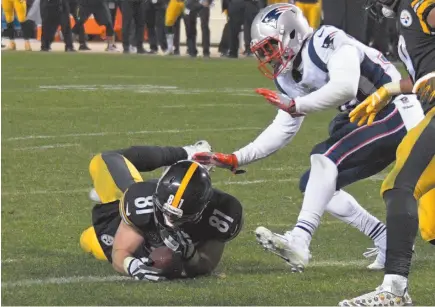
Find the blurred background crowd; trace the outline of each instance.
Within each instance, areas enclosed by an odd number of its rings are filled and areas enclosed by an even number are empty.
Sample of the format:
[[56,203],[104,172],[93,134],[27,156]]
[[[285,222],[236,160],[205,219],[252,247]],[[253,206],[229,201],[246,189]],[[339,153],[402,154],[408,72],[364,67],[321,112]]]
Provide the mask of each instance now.
[[[294,1],[270,0],[53,0],[2,0],[2,48],[16,50],[15,38],[21,38],[25,40],[24,49],[29,50],[33,49],[27,40],[36,39],[41,40],[41,51],[50,51],[52,41],[63,41],[67,52],[90,50],[88,41],[106,41],[106,52],[116,52],[150,54],[161,52],[168,55],[180,55],[180,44],[187,46],[187,54],[194,58],[201,53],[205,57],[210,56],[210,46],[217,47],[221,56],[236,58],[242,56],[253,56],[249,50],[250,36],[250,26],[255,15],[264,7],[273,3],[290,2],[301,8],[313,29],[323,24],[333,25],[344,30],[360,41],[381,50],[391,61],[397,60],[396,51],[397,42],[396,25],[394,20],[385,19],[380,23],[373,22],[364,8],[366,0],[300,0]],[[78,48],[74,48],[74,41],[78,42]],[[3,40],[6,36],[8,39],[3,46]]]

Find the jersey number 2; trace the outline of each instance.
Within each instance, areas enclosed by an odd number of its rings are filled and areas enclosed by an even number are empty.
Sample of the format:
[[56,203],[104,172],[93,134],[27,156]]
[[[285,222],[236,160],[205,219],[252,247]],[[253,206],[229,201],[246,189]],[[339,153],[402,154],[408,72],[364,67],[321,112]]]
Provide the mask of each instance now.
[[215,209],[212,216],[210,216],[209,220],[209,224],[213,227],[217,228],[217,230],[223,233],[227,232],[230,228],[229,223],[231,223],[235,220],[229,216],[216,209]]

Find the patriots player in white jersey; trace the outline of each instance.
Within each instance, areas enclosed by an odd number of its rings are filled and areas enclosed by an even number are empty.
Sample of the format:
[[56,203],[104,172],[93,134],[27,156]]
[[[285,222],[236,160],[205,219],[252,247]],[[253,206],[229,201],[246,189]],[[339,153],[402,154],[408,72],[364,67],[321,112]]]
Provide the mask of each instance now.
[[[240,166],[268,156],[289,143],[300,128],[306,114],[334,107],[341,111],[330,123],[328,139],[314,146],[311,155],[311,169],[302,176],[300,183],[301,191],[305,193],[301,211],[295,227],[283,235],[274,233],[262,226],[256,229],[257,240],[267,249],[285,259],[295,271],[302,271],[310,259],[309,244],[325,210],[370,236],[381,251],[375,264],[376,268],[383,268],[385,257],[385,226],[361,207],[353,197],[341,189],[345,186],[378,173],[394,161],[396,148],[408,130],[414,127],[425,116],[415,95],[394,97],[394,102],[378,116],[375,125],[359,127],[349,121],[348,112],[384,84],[401,78],[400,73],[380,52],[359,42],[333,26],[323,26],[313,33],[300,9],[290,4],[276,4],[267,7],[256,16],[251,27],[252,42],[251,49],[259,60],[259,69],[267,76],[274,80],[279,93],[266,89],[256,89],[269,102],[280,109],[274,121],[256,140],[232,154],[210,153],[198,154],[193,157],[199,161],[235,170]],[[406,113],[404,119],[400,116]]]

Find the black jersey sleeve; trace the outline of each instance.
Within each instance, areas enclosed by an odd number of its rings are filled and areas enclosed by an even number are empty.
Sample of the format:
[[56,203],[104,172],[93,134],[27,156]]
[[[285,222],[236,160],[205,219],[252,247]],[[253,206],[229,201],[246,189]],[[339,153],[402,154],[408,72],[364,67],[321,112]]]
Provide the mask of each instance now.
[[147,232],[148,228],[153,225],[154,211],[152,196],[155,189],[155,182],[139,182],[132,185],[127,189],[119,203],[119,212],[122,219],[126,224],[133,227],[143,234]]
[[216,241],[226,242],[235,238],[239,233],[243,225],[243,209],[241,204],[235,197],[231,195],[216,189],[214,189],[213,197],[203,214],[201,221],[198,226],[200,227],[199,231],[195,231],[195,233],[200,235],[199,241],[218,240]]
[[124,149],[120,149],[115,151],[123,156],[132,163],[139,172],[147,172],[152,171],[160,167],[164,166],[168,166],[173,164],[180,160],[187,159],[187,154],[185,150],[181,147],[171,147],[149,146],[134,146]]

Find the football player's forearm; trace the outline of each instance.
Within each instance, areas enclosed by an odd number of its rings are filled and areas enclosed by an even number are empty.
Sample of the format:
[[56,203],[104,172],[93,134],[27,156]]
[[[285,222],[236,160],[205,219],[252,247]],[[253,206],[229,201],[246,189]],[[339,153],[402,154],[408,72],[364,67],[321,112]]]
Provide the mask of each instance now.
[[187,276],[191,277],[208,274],[212,273],[217,266],[222,256],[225,245],[225,243],[216,241],[208,241],[198,248],[196,252],[192,258],[182,264]]
[[299,130],[302,124],[304,117],[293,118],[287,113],[280,110],[274,120],[255,140],[244,147],[234,152],[237,158],[239,166],[248,164],[268,156],[285,146],[290,142]]
[[168,166],[173,164],[180,160],[187,159],[187,154],[185,150],[181,147],[171,147],[149,146],[133,146],[125,149],[121,149],[116,151],[122,155],[134,165],[136,169],[140,172],[145,172],[152,171],[160,167],[164,166]]
[[400,80],[400,92],[404,94],[412,93],[413,86],[413,82],[411,78],[412,77],[408,77],[408,78]]
[[335,52],[335,53],[328,62],[328,67],[330,80],[326,85],[315,91],[305,96],[299,97],[295,99],[296,111],[300,113],[307,113],[319,111],[340,105],[355,98],[357,93],[360,76],[360,61],[358,52],[356,48],[349,45],[345,45]]
[[112,265],[115,270],[120,273],[126,275],[128,275],[124,268],[124,263],[125,259],[132,256],[130,253],[125,250],[117,250],[113,249],[112,252]]

